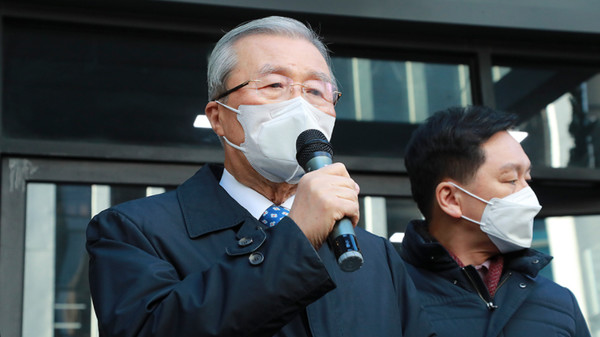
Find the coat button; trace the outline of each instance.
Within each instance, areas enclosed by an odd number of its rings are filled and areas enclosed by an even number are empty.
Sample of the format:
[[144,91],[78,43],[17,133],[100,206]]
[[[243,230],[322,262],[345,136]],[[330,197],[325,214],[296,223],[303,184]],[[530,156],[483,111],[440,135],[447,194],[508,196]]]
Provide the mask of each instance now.
[[254,265],[258,265],[262,263],[264,260],[264,256],[262,253],[258,252],[253,252],[255,253],[250,254],[249,259],[250,264]]
[[240,247],[244,247],[250,245],[253,241],[253,239],[252,238],[244,237],[238,240],[238,244]]
[[524,283],[520,283],[519,286],[519,287],[524,289],[525,288],[528,286]]

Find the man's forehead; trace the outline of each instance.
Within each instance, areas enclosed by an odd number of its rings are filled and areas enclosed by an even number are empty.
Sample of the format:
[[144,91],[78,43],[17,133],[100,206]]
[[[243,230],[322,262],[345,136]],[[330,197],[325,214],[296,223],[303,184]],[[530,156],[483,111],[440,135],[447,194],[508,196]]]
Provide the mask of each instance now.
[[247,60],[257,63],[257,69],[252,69],[253,72],[272,72],[278,68],[282,69],[289,63],[298,63],[302,65],[313,64],[315,68],[315,73],[319,73],[327,78],[331,78],[329,66],[326,59],[313,42],[305,38],[274,34],[253,34],[239,38],[234,42],[233,47],[235,51],[238,65]]
[[528,157],[524,151],[520,143],[511,135],[507,131],[502,131],[495,134],[486,142],[482,144],[485,155],[485,160],[484,165],[490,165],[499,170],[500,171],[508,171],[512,170],[523,171],[528,171],[531,167],[531,163]]

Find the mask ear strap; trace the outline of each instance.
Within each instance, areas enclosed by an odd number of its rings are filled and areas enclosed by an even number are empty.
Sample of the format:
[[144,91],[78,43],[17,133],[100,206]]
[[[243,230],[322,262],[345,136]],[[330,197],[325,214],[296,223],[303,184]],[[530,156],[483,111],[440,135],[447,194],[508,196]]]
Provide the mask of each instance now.
[[228,145],[244,153],[246,153],[246,150],[240,146],[236,145],[231,142],[224,136],[222,136],[222,137]]
[[[468,191],[452,182],[447,182],[449,183],[472,197],[477,199],[487,204],[492,205],[493,203],[482,198]],[[470,220],[472,219],[467,219]]]
[[481,226],[485,226],[485,224],[483,224],[483,223],[472,219],[463,215],[461,215],[461,219],[462,218],[469,221],[479,225]]
[[235,109],[219,101],[217,101],[215,100],[216,103],[234,112],[238,114],[241,114],[239,110],[237,109]]

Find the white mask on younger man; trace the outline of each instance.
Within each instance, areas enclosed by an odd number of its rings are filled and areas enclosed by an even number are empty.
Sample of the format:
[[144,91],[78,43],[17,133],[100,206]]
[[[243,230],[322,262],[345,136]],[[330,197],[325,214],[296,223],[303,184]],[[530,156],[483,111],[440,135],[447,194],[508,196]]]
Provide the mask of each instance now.
[[461,217],[476,224],[480,225],[481,230],[485,232],[501,253],[506,253],[525,248],[530,248],[531,246],[533,231],[533,221],[535,217],[541,209],[541,207],[535,194],[529,186],[518,191],[503,198],[493,198],[487,201],[455,184],[451,182],[450,183],[469,195],[487,204],[484,210],[480,221],[476,221],[463,215]]
[[217,103],[236,113],[245,135],[245,141],[238,146],[230,142],[227,138],[223,137],[229,145],[243,152],[254,169],[265,178],[273,182],[286,182],[292,184],[297,184],[304,172],[296,160],[296,139],[304,130],[315,129],[321,131],[330,141],[335,121],[334,117],[318,109],[299,96],[290,100],[274,103],[259,105],[240,105],[237,110],[218,101]]

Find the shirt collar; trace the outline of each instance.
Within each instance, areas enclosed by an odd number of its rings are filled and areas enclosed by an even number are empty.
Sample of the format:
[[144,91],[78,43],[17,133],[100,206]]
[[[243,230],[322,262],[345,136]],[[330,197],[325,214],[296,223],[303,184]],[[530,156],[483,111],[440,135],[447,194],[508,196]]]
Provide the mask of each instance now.
[[[272,202],[261,194],[236,180],[234,176],[229,173],[225,168],[223,174],[219,183],[233,199],[248,211],[251,215],[258,220],[266,209],[273,204]],[[290,196],[281,206],[291,209],[295,196]]]
[[[493,259],[495,259],[495,257],[491,257],[493,258],[487,260],[481,264],[472,266],[478,271],[482,271],[482,268],[485,268],[485,270],[489,270],[491,264]],[[449,254],[456,262],[461,268],[465,266],[459,258],[454,254],[450,251],[448,251]]]
[[484,268],[489,271],[491,263],[492,262],[491,259],[486,260],[486,261],[479,265],[475,265],[474,267],[478,270]]

